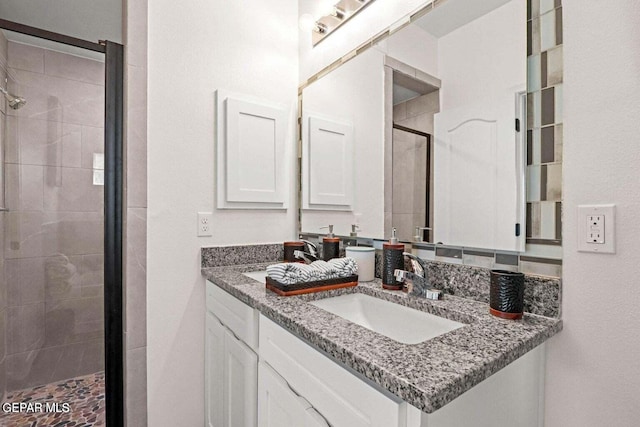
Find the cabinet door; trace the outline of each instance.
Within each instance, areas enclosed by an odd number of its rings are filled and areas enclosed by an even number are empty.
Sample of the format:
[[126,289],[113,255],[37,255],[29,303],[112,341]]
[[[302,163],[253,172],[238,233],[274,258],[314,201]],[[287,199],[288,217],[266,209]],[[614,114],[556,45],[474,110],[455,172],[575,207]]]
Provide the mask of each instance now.
[[312,406],[306,410],[306,418],[304,426],[307,427],[330,427],[326,419],[317,412]]
[[224,384],[223,386],[224,354],[225,328],[212,313],[207,312],[206,317],[205,382],[206,380],[205,402],[206,427],[223,427],[223,406]]
[[257,389],[258,375],[257,370],[258,362],[256,354],[245,344],[234,336],[229,330],[225,329],[224,405],[224,427],[255,427],[257,420]]
[[258,427],[313,426],[313,424],[307,424],[308,418],[307,411],[310,407],[310,404],[291,390],[286,382],[269,366],[261,362],[259,366],[258,400],[259,404],[258,411]]

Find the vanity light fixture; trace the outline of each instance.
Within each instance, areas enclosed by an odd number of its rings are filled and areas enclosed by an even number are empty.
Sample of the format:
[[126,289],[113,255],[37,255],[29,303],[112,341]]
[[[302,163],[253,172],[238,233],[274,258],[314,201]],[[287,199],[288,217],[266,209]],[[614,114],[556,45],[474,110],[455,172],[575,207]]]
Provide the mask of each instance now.
[[316,33],[320,34],[324,34],[327,32],[328,28],[325,24],[319,22],[315,22],[314,24],[313,31]]
[[332,9],[331,15],[341,20],[345,18],[345,11],[339,8],[334,6],[333,11]]
[[300,17],[299,22],[299,27],[302,31],[307,32],[313,32],[321,34],[327,31],[327,26],[315,20],[311,14],[305,14]]
[[311,33],[313,47],[315,46],[326,37],[350,19],[367,6],[376,0],[340,0],[336,3],[332,5],[332,0],[325,0],[321,5],[319,12],[320,16],[317,20],[310,14],[305,14],[300,17],[299,25],[301,30]]

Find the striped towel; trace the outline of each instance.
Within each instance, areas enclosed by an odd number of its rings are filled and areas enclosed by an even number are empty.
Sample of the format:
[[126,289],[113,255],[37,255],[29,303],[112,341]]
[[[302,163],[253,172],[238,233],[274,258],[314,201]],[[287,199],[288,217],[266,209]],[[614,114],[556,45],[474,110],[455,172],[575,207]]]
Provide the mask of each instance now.
[[283,284],[292,284],[336,278],[348,277],[357,274],[357,262],[352,258],[346,258],[338,258],[332,259],[328,262],[319,260],[308,265],[299,263],[282,263],[271,265],[266,268],[269,277]]

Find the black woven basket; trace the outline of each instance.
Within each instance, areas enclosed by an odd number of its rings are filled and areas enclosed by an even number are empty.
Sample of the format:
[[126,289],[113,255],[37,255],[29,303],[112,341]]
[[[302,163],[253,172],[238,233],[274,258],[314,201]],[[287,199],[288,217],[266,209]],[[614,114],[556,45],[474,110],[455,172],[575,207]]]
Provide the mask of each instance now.
[[522,273],[503,270],[491,270],[490,295],[490,313],[501,318],[512,319],[518,319],[523,316],[524,296],[524,274]]

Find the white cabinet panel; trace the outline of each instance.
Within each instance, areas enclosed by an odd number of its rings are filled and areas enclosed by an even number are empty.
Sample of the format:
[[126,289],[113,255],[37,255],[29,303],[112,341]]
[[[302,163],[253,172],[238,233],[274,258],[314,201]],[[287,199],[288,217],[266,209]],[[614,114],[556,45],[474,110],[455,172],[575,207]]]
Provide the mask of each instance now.
[[227,329],[225,333],[224,396],[224,427],[255,427],[257,418],[257,366],[258,362],[256,354],[248,347],[238,339]]
[[288,182],[287,145],[287,134],[288,124],[287,109],[282,106],[240,95],[233,95],[218,89],[216,96],[217,118],[217,208],[283,209],[287,207]]
[[258,417],[258,427],[268,427],[305,426],[306,421],[308,416],[307,411],[311,405],[305,400],[297,395],[290,389],[285,380],[276,373],[274,370],[262,361],[259,365],[258,402],[259,400]]
[[311,407],[306,410],[305,427],[330,427],[330,426],[325,418],[318,413],[315,409]]
[[241,341],[210,312],[206,312],[205,360],[205,415],[207,427],[255,427],[257,422],[257,371],[258,357],[246,344]]
[[207,280],[206,285],[206,305],[208,310],[212,313],[240,339],[256,352],[258,348],[258,314],[257,310],[250,307],[225,291]]
[[544,373],[545,343],[527,353],[512,363],[488,378],[440,409],[430,414],[423,414],[423,422],[429,427],[455,427],[464,426],[483,427],[506,426],[511,425],[521,427],[541,427],[544,423]]
[[333,427],[394,427],[406,425],[406,403],[397,397],[384,394],[363,381],[321,353],[270,320],[260,315],[260,357],[275,369],[287,382],[290,386],[311,403],[316,410],[321,413]]
[[225,327],[210,313],[206,313],[206,320],[205,375],[206,384],[205,397],[205,414],[207,427],[223,427],[223,408],[224,382],[223,382]]
[[353,153],[354,149],[353,126],[349,124],[308,116],[304,118],[303,135],[302,169],[303,177],[302,187],[303,197],[303,207],[307,209],[321,209],[350,210],[354,202],[354,162]]

